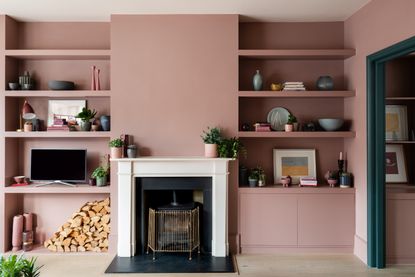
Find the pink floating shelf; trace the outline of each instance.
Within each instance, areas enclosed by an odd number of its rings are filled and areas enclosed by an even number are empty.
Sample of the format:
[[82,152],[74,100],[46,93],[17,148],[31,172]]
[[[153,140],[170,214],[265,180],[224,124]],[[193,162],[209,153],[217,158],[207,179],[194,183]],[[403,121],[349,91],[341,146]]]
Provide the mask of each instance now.
[[338,98],[355,97],[355,91],[239,91],[239,97],[250,98]]
[[68,49],[46,50],[42,49],[40,50],[37,49],[33,50],[5,50],[6,57],[10,57],[20,59],[48,60],[110,60],[110,50],[96,49],[86,49],[82,50]]
[[96,132],[84,132],[80,131],[68,132],[52,131],[46,132],[48,131],[32,132],[21,132],[11,131],[7,131],[3,133],[6,138],[111,138],[111,132],[100,131]]
[[338,187],[332,188],[326,185],[322,185],[317,187],[300,187],[297,185],[293,185],[289,187],[282,187],[282,185],[271,185],[263,187],[239,187],[239,193],[266,194],[270,193],[287,194],[320,194],[324,193],[329,194],[355,194],[355,188],[340,188]]
[[320,59],[324,60],[333,59],[333,60],[346,59],[355,55],[356,51],[353,49],[243,49],[238,51],[239,56],[244,58],[263,59],[290,59],[294,60],[311,59]]
[[72,187],[60,185],[51,185],[39,187],[35,187],[33,184],[28,186],[10,187],[5,187],[4,190],[5,193],[14,194],[12,193],[33,194],[57,194],[55,193],[62,194],[91,194],[110,193],[111,190],[110,186],[101,187],[91,186],[84,184],[79,185],[76,187]]
[[354,138],[356,134],[354,131],[346,131],[330,132],[326,131],[310,132],[275,132],[277,131],[269,132],[262,132],[246,131],[242,131],[237,133],[240,138]]
[[42,90],[35,90],[25,91],[21,90],[15,91],[10,91],[8,90],[3,94],[7,97],[40,97],[57,98],[61,97],[66,98],[74,98],[97,97],[111,97],[111,90],[90,91],[92,90],[76,90],[64,91]]

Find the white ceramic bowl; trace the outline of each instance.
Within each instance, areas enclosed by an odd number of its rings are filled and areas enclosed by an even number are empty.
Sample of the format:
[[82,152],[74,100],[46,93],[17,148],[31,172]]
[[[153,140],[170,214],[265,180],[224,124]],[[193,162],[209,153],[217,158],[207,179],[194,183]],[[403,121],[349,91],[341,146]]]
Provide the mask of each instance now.
[[344,122],[344,120],[343,119],[333,118],[326,118],[322,119],[319,119],[318,121],[320,126],[326,131],[334,131],[338,130],[343,126]]

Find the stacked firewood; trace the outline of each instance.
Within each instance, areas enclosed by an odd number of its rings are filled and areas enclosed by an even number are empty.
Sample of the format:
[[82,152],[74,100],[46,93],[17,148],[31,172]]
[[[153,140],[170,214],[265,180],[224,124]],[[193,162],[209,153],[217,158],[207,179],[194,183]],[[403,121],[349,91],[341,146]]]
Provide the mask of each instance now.
[[109,241],[108,239],[110,231],[110,199],[108,198],[103,201],[88,202],[80,208],[78,212],[74,213],[71,218],[54,233],[52,237],[44,242],[44,246],[48,249],[54,252],[83,252],[87,251],[102,252],[108,252]]

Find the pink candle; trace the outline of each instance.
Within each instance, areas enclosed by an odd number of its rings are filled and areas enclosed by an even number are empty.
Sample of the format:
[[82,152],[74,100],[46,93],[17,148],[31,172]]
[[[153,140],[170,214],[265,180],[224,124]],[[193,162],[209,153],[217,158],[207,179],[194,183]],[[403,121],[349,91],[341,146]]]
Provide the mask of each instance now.
[[23,214],[24,220],[24,230],[25,232],[29,231],[33,231],[33,214],[31,213],[25,213]]
[[14,216],[13,221],[12,240],[12,244],[13,248],[12,251],[16,251],[21,250],[22,246],[22,237],[23,231],[24,219],[22,215],[16,215],[18,216]]
[[340,152],[339,159],[339,160],[343,160],[343,152]]

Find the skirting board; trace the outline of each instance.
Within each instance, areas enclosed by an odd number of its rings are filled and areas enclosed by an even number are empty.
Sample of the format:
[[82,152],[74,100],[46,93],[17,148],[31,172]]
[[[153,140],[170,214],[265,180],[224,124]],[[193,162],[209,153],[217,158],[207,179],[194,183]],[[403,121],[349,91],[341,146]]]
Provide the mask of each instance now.
[[359,259],[367,265],[367,240],[364,239],[359,236],[360,235],[355,235],[354,238],[354,255],[358,257]]
[[415,256],[400,256],[392,257],[388,256],[386,260],[387,260],[387,264],[396,265],[414,265],[415,263]]
[[348,246],[326,247],[298,247],[294,246],[292,247],[288,247],[280,246],[282,247],[264,246],[247,246],[241,245],[241,254],[295,254],[318,253],[324,253],[349,254],[353,253],[353,246]]

